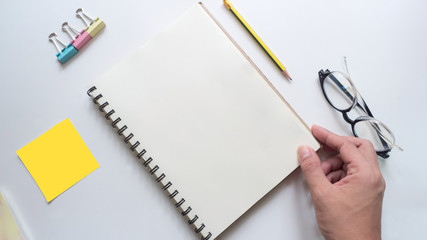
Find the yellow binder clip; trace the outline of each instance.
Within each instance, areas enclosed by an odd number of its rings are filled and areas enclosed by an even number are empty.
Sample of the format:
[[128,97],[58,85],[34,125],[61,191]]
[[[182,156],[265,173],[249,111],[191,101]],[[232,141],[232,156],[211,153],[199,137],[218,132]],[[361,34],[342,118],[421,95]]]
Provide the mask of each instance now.
[[98,17],[94,20],[90,17],[84,13],[82,8],[80,8],[76,10],[76,15],[84,21],[87,26],[85,29],[85,30],[92,38],[96,36],[99,32],[100,31],[105,27],[105,23]]

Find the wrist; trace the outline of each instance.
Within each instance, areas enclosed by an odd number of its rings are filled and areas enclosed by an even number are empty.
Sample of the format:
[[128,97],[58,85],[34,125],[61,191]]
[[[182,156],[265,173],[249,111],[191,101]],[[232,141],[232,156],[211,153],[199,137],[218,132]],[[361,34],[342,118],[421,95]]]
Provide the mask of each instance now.
[[358,232],[360,233],[350,233],[336,234],[332,234],[329,236],[324,236],[325,238],[325,240],[381,240],[381,233],[374,232],[368,233]]

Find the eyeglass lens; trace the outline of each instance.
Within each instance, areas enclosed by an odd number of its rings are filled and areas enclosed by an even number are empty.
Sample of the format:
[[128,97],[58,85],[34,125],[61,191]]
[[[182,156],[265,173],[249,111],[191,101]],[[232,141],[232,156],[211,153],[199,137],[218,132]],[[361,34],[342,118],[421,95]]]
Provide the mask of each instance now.
[[328,74],[325,79],[323,83],[323,87],[325,94],[329,101],[336,109],[341,110],[347,110],[352,107],[356,98],[356,91],[353,87],[351,83],[348,79],[347,76],[340,72],[333,72]]
[[389,150],[394,146],[395,140],[393,134],[380,122],[374,119],[366,119],[368,120],[357,121],[353,127],[354,133],[357,137],[369,140],[373,144],[375,151],[385,151]]

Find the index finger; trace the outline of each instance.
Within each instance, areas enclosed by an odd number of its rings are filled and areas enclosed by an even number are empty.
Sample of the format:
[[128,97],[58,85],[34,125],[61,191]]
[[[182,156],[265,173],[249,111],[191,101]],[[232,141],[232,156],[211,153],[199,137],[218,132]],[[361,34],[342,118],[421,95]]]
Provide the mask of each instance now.
[[339,136],[334,133],[333,133],[328,130],[317,125],[313,125],[311,130],[313,134],[316,138],[318,140],[329,148],[335,151],[339,152],[339,150],[347,141],[344,136]]
[[351,141],[346,137],[340,136],[333,133],[317,125],[313,125],[312,130],[313,135],[322,143],[327,147],[331,149],[340,153],[342,159],[345,163],[349,163],[353,161],[358,161],[359,159],[363,159],[358,149],[358,148],[362,143],[358,141]]

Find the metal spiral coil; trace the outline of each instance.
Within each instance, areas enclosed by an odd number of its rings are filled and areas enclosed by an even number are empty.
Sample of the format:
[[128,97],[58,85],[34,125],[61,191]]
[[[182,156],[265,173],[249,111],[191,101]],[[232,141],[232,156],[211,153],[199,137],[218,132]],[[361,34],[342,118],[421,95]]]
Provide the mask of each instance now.
[[192,209],[191,207],[188,207],[186,210],[181,212],[181,215],[184,216],[188,214]]
[[[105,109],[110,104],[106,101],[102,102],[103,95],[99,94],[95,96],[91,93],[97,89],[94,85],[87,92],[88,96],[90,96],[95,104],[97,104],[100,111],[105,113],[105,118],[112,121],[111,126],[116,129],[118,134],[123,137],[124,142],[130,145],[130,149],[136,153],[136,157],[142,161],[143,166],[147,168],[150,174],[156,177],[155,181],[162,185],[162,191],[168,191],[168,198],[175,202],[175,207],[181,210],[180,214],[188,219],[188,224],[197,227],[193,230],[198,234],[201,234],[201,231],[205,228],[205,224],[201,223],[198,227],[195,224],[199,217],[196,215],[190,219],[187,215],[193,210],[189,205],[186,210],[182,209],[181,207],[185,202],[184,197],[177,201],[177,197],[180,191],[176,190],[172,192],[168,190],[173,184],[169,181],[164,185],[163,180],[166,176],[163,172],[158,175],[155,173],[161,169],[157,164],[153,166],[149,164],[154,160],[151,157],[143,158],[144,154],[148,153],[145,148],[140,151],[137,150],[137,147],[140,146],[139,140],[132,144],[130,141],[134,136],[133,132],[128,135],[124,135],[125,130],[129,128],[124,124],[120,129],[117,125],[121,120],[120,116],[113,120],[111,117],[115,112],[114,108],[107,112]],[[210,231],[206,236],[201,236],[200,240],[208,240],[212,235]]]

